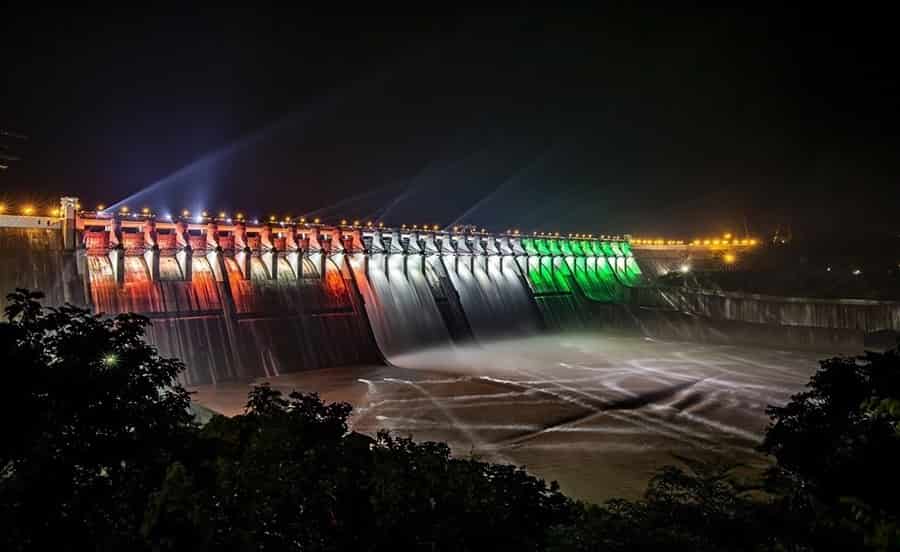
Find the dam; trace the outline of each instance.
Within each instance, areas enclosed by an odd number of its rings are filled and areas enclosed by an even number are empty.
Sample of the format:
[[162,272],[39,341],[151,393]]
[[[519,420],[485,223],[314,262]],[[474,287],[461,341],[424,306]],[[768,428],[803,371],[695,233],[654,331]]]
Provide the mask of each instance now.
[[224,414],[242,413],[250,385],[263,380],[286,393],[296,389],[319,392],[325,400],[353,403],[352,428],[371,435],[382,429],[448,443],[456,454],[476,454],[487,460],[526,466],[531,473],[558,481],[569,495],[596,502],[617,496],[639,497],[654,469],[671,462],[673,453],[740,463],[761,470],[769,464],[754,450],[768,421],[764,406],[783,403],[803,386],[821,358],[838,352],[859,353],[867,333],[900,329],[900,304],[885,301],[821,300],[667,288],[658,276],[691,264],[715,270],[724,251],[679,244],[649,245],[625,236],[490,233],[472,229],[403,226],[391,228],[378,223],[323,224],[316,220],[260,220],[222,216],[157,217],[148,212],[81,211],[75,198],[65,198],[53,216],[0,213],[0,287],[43,290],[46,305],[75,304],[109,316],[133,311],[150,319],[147,338],[164,356],[179,357],[187,367],[181,376],[198,403]]
[[[0,214],[0,286],[7,292],[20,286],[45,292],[47,305],[76,304],[110,316],[133,311],[152,320],[147,337],[164,355],[181,358],[187,366],[183,383],[196,385],[274,376],[289,372],[384,362],[421,349],[472,345],[496,339],[611,328],[657,333],[698,324],[696,319],[741,323],[732,306],[737,300],[714,296],[689,296],[655,288],[653,279],[662,270],[676,270],[685,256],[636,252],[627,237],[504,233],[411,226],[390,229],[379,223],[328,225],[302,219],[265,221],[209,216],[158,217],[150,212],[81,211],[76,198],[64,198],[53,216]],[[741,299],[740,313],[750,326],[796,326],[802,331],[863,332],[900,327],[900,309],[894,304],[840,306],[838,316],[829,316],[829,305],[812,304],[813,316],[801,317],[796,302],[782,310],[800,321],[777,318],[769,302]],[[676,335],[687,339],[722,334],[721,327],[710,332],[707,323],[703,331]]]

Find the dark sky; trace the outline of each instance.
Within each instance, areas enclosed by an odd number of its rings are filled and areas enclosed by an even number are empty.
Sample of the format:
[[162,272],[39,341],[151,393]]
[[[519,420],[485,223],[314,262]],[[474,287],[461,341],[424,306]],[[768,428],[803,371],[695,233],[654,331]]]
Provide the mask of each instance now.
[[5,83],[0,98],[0,127],[29,135],[28,143],[12,145],[25,159],[0,175],[0,197],[8,202],[74,193],[90,203],[149,205],[160,211],[203,208],[259,215],[321,213],[328,219],[380,216],[389,224],[469,222],[499,230],[516,225],[526,230],[702,234],[723,230],[762,232],[790,223],[796,231],[897,228],[898,178],[900,174],[895,42],[887,14],[773,13],[768,18],[737,13],[629,13],[396,19],[314,18],[287,12],[269,16],[231,11],[213,16],[143,17],[5,16],[1,40]]

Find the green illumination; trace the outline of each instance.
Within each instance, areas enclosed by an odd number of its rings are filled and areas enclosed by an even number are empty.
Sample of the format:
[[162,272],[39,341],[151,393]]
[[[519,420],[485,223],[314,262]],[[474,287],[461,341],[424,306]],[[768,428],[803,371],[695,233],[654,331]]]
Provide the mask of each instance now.
[[603,302],[615,302],[623,300],[624,291],[606,261],[604,257],[575,258],[575,280],[586,297],[592,301]]
[[638,285],[643,277],[628,243],[581,239],[537,238],[521,238],[521,245],[530,256],[517,259],[522,271],[526,274],[529,286],[536,295],[556,293],[570,294],[576,285],[587,300],[606,303],[626,301],[628,287]]
[[558,257],[551,260],[553,269],[552,275],[557,291],[571,293],[571,273],[567,264],[564,259]]
[[[549,264],[545,267],[544,259],[536,256],[527,258],[527,271],[529,282],[535,294],[552,293],[556,291],[553,282]],[[548,258],[545,260],[549,263],[550,259]]]
[[548,240],[542,239],[535,240],[535,245],[537,249],[538,254],[543,255],[551,255],[551,252],[547,243]]
[[623,282],[630,287],[638,285],[642,278],[642,273],[639,266],[636,261],[637,260],[633,257],[625,257],[624,259],[620,259],[623,263],[623,269],[621,275]]
[[559,240],[553,239],[548,240],[548,244],[551,255],[558,256],[563,254],[562,250],[560,249]]

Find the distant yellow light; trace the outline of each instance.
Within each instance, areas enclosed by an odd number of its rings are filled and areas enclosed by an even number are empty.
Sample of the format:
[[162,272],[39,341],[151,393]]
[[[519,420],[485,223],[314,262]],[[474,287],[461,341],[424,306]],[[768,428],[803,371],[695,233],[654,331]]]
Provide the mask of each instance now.
[[753,239],[751,239],[749,243],[752,246],[757,244],[757,240]]
[[710,240],[704,240],[703,243],[704,245],[708,245],[710,244]]
[[347,220],[345,219],[341,219],[341,225],[345,225],[347,224]]
[[736,255],[729,253],[728,253],[723,256],[723,261],[727,264],[731,264],[735,263],[736,259]]
[[277,219],[276,218],[275,215],[270,215],[269,220],[273,222]]
[[58,217],[60,213],[60,209],[59,208],[55,208],[51,210],[51,216],[56,217]]
[[0,204],[0,214],[4,213],[6,210],[6,205],[1,203]]
[[208,212],[204,210],[205,211],[202,211],[201,215],[204,217],[208,217]]
[[720,240],[717,239],[712,241],[713,245],[718,245],[720,244]]
[[731,233],[725,233],[723,237],[727,240],[731,239],[732,235]]
[[24,207],[22,211],[24,215],[32,215],[34,211],[34,208],[29,205]]
[[301,223],[305,223],[306,221],[305,217],[301,217],[300,220]]
[[378,226],[379,228],[383,228],[384,224],[383,222],[379,222]]
[[120,208],[120,212],[124,214],[126,214],[129,212],[129,208],[126,206],[124,206]]
[[97,211],[103,211],[105,208],[106,207],[102,204],[99,204],[97,207]]
[[236,218],[239,220],[243,219],[244,218],[244,214],[239,212],[239,213],[236,214]]
[[439,225],[435,224],[436,225],[433,225],[432,229],[435,231],[439,230]]
[[320,218],[315,218],[314,221],[315,224],[319,224],[320,222]]
[[221,219],[225,219],[226,217],[226,213],[224,212],[220,212],[219,214],[219,218]]
[[191,216],[190,215],[190,211],[186,209],[185,208],[182,212],[182,216],[187,217]]

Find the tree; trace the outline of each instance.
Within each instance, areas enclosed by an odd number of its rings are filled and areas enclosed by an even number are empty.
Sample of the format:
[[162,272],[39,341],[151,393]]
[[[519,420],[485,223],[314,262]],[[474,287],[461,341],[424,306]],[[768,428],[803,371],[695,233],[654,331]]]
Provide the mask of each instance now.
[[0,404],[0,529],[6,550],[56,548],[61,537],[74,549],[89,543],[99,549],[120,549],[136,544],[148,497],[162,482],[174,453],[193,431],[189,395],[175,380],[183,366],[179,361],[162,358],[142,339],[148,320],[132,314],[105,320],[73,306],[43,309],[39,306],[40,293],[19,290],[9,295],[5,322],[0,324],[0,348],[4,381],[8,390]]
[[861,543],[860,534],[865,537],[865,543],[873,548],[897,550],[900,546],[900,480],[896,474],[900,448],[900,407],[900,352],[896,349],[883,353],[867,352],[865,356],[824,360],[808,385],[808,390],[793,396],[787,405],[767,409],[773,421],[767,431],[761,449],[775,456],[777,464],[770,476],[781,486],[781,492],[805,503],[815,521],[815,530],[826,532],[832,545],[839,534],[850,543]]
[[147,319],[129,314],[107,319],[74,307],[40,308],[40,294],[19,289],[9,297],[6,322],[0,323],[0,349],[9,395],[0,405],[0,537],[3,549],[196,550],[449,550],[545,550],[550,526],[570,522],[574,507],[554,483],[549,486],[518,468],[453,457],[445,443],[417,443],[381,432],[375,439],[348,430],[350,404],[326,404],[315,394],[292,393],[286,397],[266,385],[252,389],[244,414],[230,418],[215,416],[201,428],[193,422],[188,393],[176,382],[182,363],[161,357],[143,340]]

